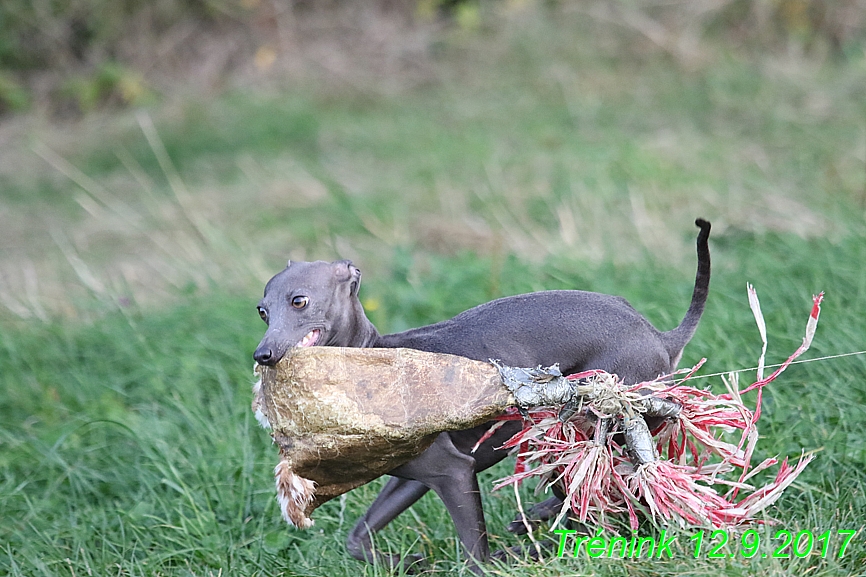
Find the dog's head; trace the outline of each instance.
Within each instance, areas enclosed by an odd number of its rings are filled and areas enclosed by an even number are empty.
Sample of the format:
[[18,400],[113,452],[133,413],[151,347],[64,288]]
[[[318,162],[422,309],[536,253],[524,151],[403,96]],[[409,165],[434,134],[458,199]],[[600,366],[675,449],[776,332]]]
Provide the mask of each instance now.
[[355,342],[356,317],[364,313],[357,296],[360,285],[361,271],[347,260],[330,263],[322,261],[310,262],[289,262],[287,268],[270,279],[265,288],[264,296],[257,306],[258,313],[269,326],[253,357],[259,364],[273,366],[283,357],[289,348],[321,345],[334,346],[358,346]]

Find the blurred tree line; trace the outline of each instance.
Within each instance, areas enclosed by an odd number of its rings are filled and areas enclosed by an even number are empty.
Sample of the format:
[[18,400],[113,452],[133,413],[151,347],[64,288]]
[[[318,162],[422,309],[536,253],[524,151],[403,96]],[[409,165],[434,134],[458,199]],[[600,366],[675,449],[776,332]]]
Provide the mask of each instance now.
[[[79,113],[105,106],[137,104],[152,97],[163,86],[191,81],[192,70],[218,70],[210,78],[220,78],[243,62],[253,62],[262,69],[274,59],[273,38],[303,28],[309,20],[319,22],[316,34],[322,34],[322,22],[332,15],[336,19],[349,9],[354,15],[341,21],[357,24],[359,11],[375,17],[384,15],[408,29],[433,23],[438,27],[473,25],[484,11],[521,0],[38,0],[4,0],[0,5],[0,114],[26,110],[36,103],[50,103],[49,110]],[[844,58],[851,50],[861,50],[866,32],[866,0],[544,0],[538,0],[544,9],[553,11],[578,5],[589,12],[597,11],[646,36],[663,47],[671,39],[715,37],[764,50],[783,50],[795,44],[807,52],[816,49]]]

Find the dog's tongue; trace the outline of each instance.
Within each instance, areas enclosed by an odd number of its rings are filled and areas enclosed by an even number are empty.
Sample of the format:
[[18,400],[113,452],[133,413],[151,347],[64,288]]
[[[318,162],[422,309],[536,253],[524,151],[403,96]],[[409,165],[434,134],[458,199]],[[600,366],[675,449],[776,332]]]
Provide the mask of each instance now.
[[320,329],[314,329],[307,333],[301,341],[297,343],[296,347],[307,347],[314,346],[318,340],[320,333]]

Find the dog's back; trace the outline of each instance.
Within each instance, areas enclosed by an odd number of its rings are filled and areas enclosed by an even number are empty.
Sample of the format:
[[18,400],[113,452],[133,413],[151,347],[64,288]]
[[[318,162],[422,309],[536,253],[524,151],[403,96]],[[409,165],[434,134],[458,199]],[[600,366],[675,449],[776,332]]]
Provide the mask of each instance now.
[[697,241],[698,267],[691,305],[679,326],[669,332],[659,332],[623,298],[603,294],[573,290],[544,291],[502,298],[472,308],[451,319],[427,326],[380,337],[374,346],[413,348],[426,351],[453,354],[483,361],[495,359],[511,366],[530,367],[558,363],[564,375],[589,369],[601,369],[617,375],[628,384],[654,379],[675,369],[684,348],[695,332],[707,299],[710,276],[710,258],[708,244],[710,224],[699,218],[695,224],[701,228]]
[[449,320],[420,328],[383,336],[377,341],[376,346],[413,348],[430,352],[448,353],[483,361],[495,359],[511,366],[533,367],[539,365],[548,366],[558,362],[565,375],[594,367],[619,375],[628,382],[654,378],[671,370],[671,358],[661,334],[623,298],[590,292],[561,290],[524,294],[495,300],[469,310]]

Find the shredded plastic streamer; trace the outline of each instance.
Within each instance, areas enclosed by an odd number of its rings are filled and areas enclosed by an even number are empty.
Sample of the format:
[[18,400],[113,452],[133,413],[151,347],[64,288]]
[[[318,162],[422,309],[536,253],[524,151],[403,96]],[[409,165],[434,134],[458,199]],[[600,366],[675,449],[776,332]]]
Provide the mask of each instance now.
[[[749,302],[763,341],[756,381],[740,389],[737,372],[723,379],[727,393],[717,394],[692,386],[690,380],[705,360],[694,367],[650,382],[626,386],[613,375],[597,370],[562,377],[557,368],[515,369],[499,366],[504,383],[513,393],[518,405],[500,420],[524,420],[526,426],[503,446],[518,450],[516,472],[496,483],[494,490],[533,478],[538,479],[536,493],[557,485],[566,496],[554,526],[569,513],[581,522],[616,531],[616,522],[625,514],[632,530],[638,530],[640,510],[658,523],[689,527],[724,527],[763,521],[757,515],[773,504],[815,456],[802,452],[795,465],[771,457],[752,467],[751,463],[757,440],[763,388],[774,380],[797,358],[807,351],[815,334],[823,293],[815,296],[802,345],[768,377],[763,375],[767,340],[765,325],[755,289],[748,285]],[[757,473],[779,465],[774,479],[759,488],[750,483]],[[754,411],[745,405],[741,395],[754,390],[758,391]]]

